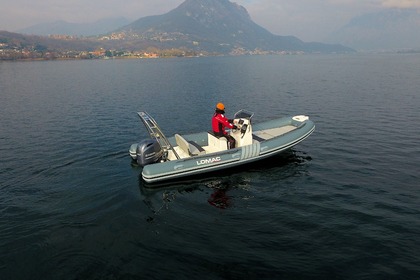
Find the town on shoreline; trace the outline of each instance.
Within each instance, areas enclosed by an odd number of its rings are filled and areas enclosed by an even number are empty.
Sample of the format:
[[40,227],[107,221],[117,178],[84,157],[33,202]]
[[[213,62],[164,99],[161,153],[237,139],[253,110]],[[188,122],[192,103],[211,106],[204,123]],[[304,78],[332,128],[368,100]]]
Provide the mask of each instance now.
[[[0,61],[19,61],[50,60],[78,60],[101,59],[152,59],[159,58],[192,57],[222,56],[227,55],[231,56],[250,55],[301,55],[307,52],[300,50],[264,50],[257,48],[253,50],[249,50],[241,47],[237,47],[232,49],[226,53],[213,52],[202,50],[192,50],[185,47],[177,48],[161,48],[143,45],[144,49],[139,46],[139,50],[125,50],[124,45],[116,46],[98,46],[94,47],[88,44],[96,41],[82,41],[77,37],[66,35],[51,35],[45,38],[57,40],[63,40],[61,42],[87,42],[86,46],[86,50],[74,49],[70,46],[63,47],[64,43],[53,46],[48,45],[45,41],[35,40],[29,40],[33,37],[22,37],[27,40],[22,39],[19,34],[13,34],[13,36],[0,38]],[[380,51],[375,52],[401,53],[420,53],[420,49],[403,49],[405,50]],[[325,52],[309,52],[312,54]]]
[[[185,57],[194,57],[219,56],[223,54],[217,53],[212,53],[204,51],[197,52],[199,51],[180,49],[165,49],[149,48],[145,50],[134,51],[114,50],[107,50],[103,48],[99,48],[93,51],[78,51],[74,50],[58,51],[59,50],[52,51],[40,46],[36,46],[21,48],[15,46],[11,47],[4,43],[0,43],[0,61],[35,60],[57,60],[100,59],[120,58],[121,59],[145,59],[162,58]],[[250,51],[242,48],[238,48],[231,51],[228,55],[263,55],[274,54],[278,55],[295,54],[303,54],[303,51],[266,51],[257,49]]]

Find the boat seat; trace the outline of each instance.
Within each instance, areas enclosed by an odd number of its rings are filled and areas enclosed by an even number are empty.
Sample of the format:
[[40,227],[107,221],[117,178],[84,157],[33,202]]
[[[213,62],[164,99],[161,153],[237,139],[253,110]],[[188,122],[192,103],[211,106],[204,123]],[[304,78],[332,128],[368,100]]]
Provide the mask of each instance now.
[[204,149],[197,143],[193,141],[187,141],[189,144],[189,149],[192,155],[201,155],[206,153]]
[[215,151],[220,151],[227,150],[228,148],[228,142],[226,138],[222,136],[219,136],[215,135],[213,131],[208,131],[208,145]]
[[188,141],[184,138],[178,134],[175,134],[175,139],[178,146],[186,153],[191,156],[194,156],[201,155],[205,154],[205,150],[199,145],[196,142],[192,141]]

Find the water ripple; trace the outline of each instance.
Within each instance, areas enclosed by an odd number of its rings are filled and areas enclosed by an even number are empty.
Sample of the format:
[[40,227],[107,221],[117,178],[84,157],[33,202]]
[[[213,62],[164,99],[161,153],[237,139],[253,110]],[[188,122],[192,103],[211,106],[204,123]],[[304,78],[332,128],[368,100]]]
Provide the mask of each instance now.
[[[420,258],[418,252],[420,189],[420,153],[418,135],[420,72],[418,55],[356,55],[341,56],[266,56],[155,60],[61,61],[1,64],[0,126],[0,271],[3,279],[103,279],[140,278],[273,279],[348,279],[418,278]],[[228,115],[244,107],[255,111],[255,123],[284,115],[308,114],[318,127],[315,133],[288,153],[263,162],[212,174],[205,178],[190,178],[151,189],[141,179],[141,169],[130,165],[128,146],[148,136],[134,112],[146,110],[154,116],[167,135],[196,131],[208,124],[215,103],[220,101],[228,105]]]

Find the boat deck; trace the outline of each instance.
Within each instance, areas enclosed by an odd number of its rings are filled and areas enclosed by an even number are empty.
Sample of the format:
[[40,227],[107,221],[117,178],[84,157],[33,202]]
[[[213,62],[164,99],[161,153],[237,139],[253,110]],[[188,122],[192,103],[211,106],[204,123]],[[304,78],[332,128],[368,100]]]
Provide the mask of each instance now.
[[[179,156],[181,159],[190,158],[191,156],[183,149],[178,146],[175,146],[173,147],[175,151]],[[212,147],[207,146],[203,146],[202,148],[204,149],[206,154],[209,154],[217,151],[214,150],[210,148]],[[171,152],[169,152],[169,157],[168,155],[169,160],[176,160],[176,159],[175,155]]]
[[[253,132],[253,143],[265,141],[280,136],[297,129],[297,127],[292,125],[288,125],[280,127],[267,129],[266,129]],[[183,148],[179,146],[173,146],[174,149],[181,159],[190,158],[191,156],[187,151],[185,147]],[[205,154],[209,154],[220,151],[220,149],[216,149],[211,146],[202,146],[205,152]],[[176,160],[176,156],[170,151],[168,156],[169,160]]]
[[297,129],[297,127],[292,125],[287,125],[285,126],[274,128],[257,131],[254,131],[254,135],[263,140],[268,140],[282,135]]

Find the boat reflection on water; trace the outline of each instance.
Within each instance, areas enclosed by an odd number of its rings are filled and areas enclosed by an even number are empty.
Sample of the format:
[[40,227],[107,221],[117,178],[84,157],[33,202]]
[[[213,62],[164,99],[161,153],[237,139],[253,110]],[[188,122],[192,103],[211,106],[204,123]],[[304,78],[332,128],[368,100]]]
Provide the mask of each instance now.
[[227,194],[227,192],[228,188],[216,188],[209,198],[208,201],[209,204],[218,208],[225,209],[231,206],[231,199]]
[[158,214],[163,209],[168,209],[170,203],[174,202],[179,195],[183,195],[197,191],[205,192],[212,191],[207,200],[209,205],[222,209],[226,209],[230,207],[234,204],[235,197],[228,194],[233,190],[248,190],[252,188],[254,181],[274,175],[281,180],[290,177],[303,175],[306,171],[306,164],[312,158],[301,152],[292,149],[281,154],[270,158],[262,162],[253,163],[221,171],[209,173],[204,180],[201,176],[194,176],[180,180],[168,182],[150,184],[143,180],[141,174],[139,176],[139,188],[143,198],[144,203],[151,209],[154,214]]

